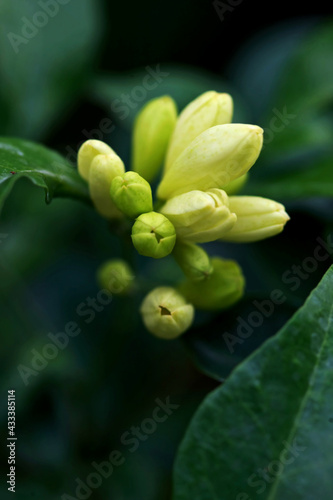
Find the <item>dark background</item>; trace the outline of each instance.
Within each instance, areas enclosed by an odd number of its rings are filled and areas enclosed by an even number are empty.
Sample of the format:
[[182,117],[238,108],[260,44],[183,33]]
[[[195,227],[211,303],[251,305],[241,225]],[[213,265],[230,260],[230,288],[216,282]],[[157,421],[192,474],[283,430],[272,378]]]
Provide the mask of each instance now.
[[[252,37],[262,30],[272,30],[278,23],[310,18],[323,18],[332,14],[332,8],[328,5],[323,4],[318,5],[301,2],[291,2],[283,5],[277,2],[253,1],[247,0],[239,1],[238,5],[225,12],[223,21],[221,21],[213,2],[202,0],[191,1],[187,0],[182,1],[156,2],[152,0],[138,3],[130,2],[104,2],[108,12],[107,22],[109,30],[105,40],[105,47],[101,61],[102,67],[108,70],[127,70],[139,65],[151,64],[163,61],[168,61],[196,65],[217,72],[222,72],[238,50]],[[135,51],[132,47],[135,39]]]

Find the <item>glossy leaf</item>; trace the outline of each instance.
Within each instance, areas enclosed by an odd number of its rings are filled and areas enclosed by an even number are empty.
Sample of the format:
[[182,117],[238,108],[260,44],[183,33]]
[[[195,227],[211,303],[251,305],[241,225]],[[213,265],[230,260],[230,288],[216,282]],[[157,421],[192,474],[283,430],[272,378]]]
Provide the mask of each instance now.
[[226,382],[206,398],[194,417],[180,448],[175,468],[175,489],[174,500],[216,500],[227,499],[248,500],[259,497],[264,500],[294,500],[331,499],[333,467],[332,455],[333,443],[333,415],[332,411],[333,383],[333,267],[331,267],[304,305],[282,329],[279,333],[267,342],[245,362],[238,366]]
[[23,177],[28,178],[33,184],[44,189],[45,193],[46,202],[49,203],[53,197],[72,197],[90,203],[87,183],[82,180],[77,171],[59,154],[43,146],[32,142],[19,139],[7,138],[0,138],[0,210],[4,202],[17,180]]

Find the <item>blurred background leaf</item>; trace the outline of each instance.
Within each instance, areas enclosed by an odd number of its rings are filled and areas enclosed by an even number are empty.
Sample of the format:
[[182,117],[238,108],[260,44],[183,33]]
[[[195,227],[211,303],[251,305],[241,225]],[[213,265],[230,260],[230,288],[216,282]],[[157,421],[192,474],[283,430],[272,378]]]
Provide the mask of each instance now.
[[[127,129],[131,130],[137,112],[150,99],[163,95],[171,95],[176,102],[180,111],[192,100],[209,89],[213,89],[217,91],[231,93],[237,102],[237,119],[242,120],[242,98],[234,90],[230,84],[214,74],[195,67],[178,66],[167,64],[158,64],[139,69],[128,74],[118,74],[102,75],[97,78],[91,89],[93,98],[104,106],[107,111],[114,116],[115,120]],[[126,98],[130,102],[126,106]]]
[[1,27],[0,36],[0,107],[7,120],[1,120],[0,133],[34,139],[45,139],[50,132],[50,128],[54,128],[66,119],[89,79],[90,74],[103,29],[99,2],[92,0],[71,0],[63,5],[51,2],[48,7],[53,14],[49,14],[41,5],[49,2],[12,0],[0,2]]
[[[280,27],[264,41],[265,34],[261,35],[255,46],[251,45],[252,55],[243,68],[240,59],[234,63],[237,82],[249,83],[249,89],[244,89],[247,95],[252,91],[252,100],[249,96],[250,106],[257,118],[258,124],[264,128],[264,147],[259,160],[251,173],[250,180],[246,192],[253,194],[260,192],[269,197],[284,199],[295,199],[333,195],[333,147],[332,143],[333,129],[333,73],[333,28],[331,21],[323,24],[313,23],[303,21],[293,26],[292,31],[290,24]],[[259,73],[249,78],[251,64],[259,69]],[[257,94],[258,90],[263,97],[258,104],[254,99]],[[258,53],[253,49],[260,47]],[[275,54],[273,58],[271,48]]]

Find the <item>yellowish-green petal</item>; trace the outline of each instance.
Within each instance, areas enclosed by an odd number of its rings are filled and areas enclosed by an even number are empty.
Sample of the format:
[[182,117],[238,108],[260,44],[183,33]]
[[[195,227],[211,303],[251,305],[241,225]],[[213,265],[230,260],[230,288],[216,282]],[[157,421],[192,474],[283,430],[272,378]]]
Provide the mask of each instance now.
[[132,241],[134,246],[140,255],[151,257],[156,259],[165,257],[171,253],[176,243],[176,232],[172,223],[162,214],[153,211],[147,213],[141,214],[136,220],[132,228]]
[[78,152],[78,170],[81,177],[88,181],[89,177],[89,173],[91,164],[95,157],[99,155],[103,155],[116,154],[112,148],[102,141],[96,140],[88,140],[83,143]]
[[146,180],[137,173],[132,171],[128,171],[122,175],[114,178],[111,185],[110,194],[112,200],[120,211],[129,217],[134,218],[145,212],[151,212],[153,209],[152,193],[150,185]]
[[193,281],[201,281],[208,277],[211,274],[213,270],[209,256],[203,248],[195,244],[182,241],[177,241],[172,254],[175,259],[183,271],[186,277]]
[[200,134],[183,152],[165,173],[158,188],[158,198],[165,199],[193,190],[199,190],[206,191],[212,188],[220,188],[227,185],[234,180],[244,175],[255,162],[261,151],[263,139],[263,130],[259,127],[253,125],[239,124],[226,124],[213,127]]
[[223,190],[213,189],[207,192],[196,190],[171,198],[160,208],[160,212],[164,214],[173,224],[179,239],[194,243],[202,243],[216,240],[220,238],[233,227],[236,221],[236,215],[230,212],[229,206],[228,197]]
[[226,260],[215,256],[211,261],[213,268],[212,274],[206,277],[203,281],[195,282],[188,280],[184,281],[179,288],[181,292],[196,308],[206,310],[221,310],[229,307],[239,300],[242,296],[244,292],[245,281],[243,276],[242,271],[237,262],[230,260]]
[[170,142],[166,159],[165,170],[168,170],[172,164],[193,140],[206,130],[214,126],[231,122],[233,110],[233,102],[231,96],[225,93],[220,93],[213,91],[208,91],[201,95],[190,103],[181,113],[178,118],[177,123]]
[[225,241],[236,242],[240,243],[245,242],[252,242],[261,240],[275,235],[281,232],[289,218],[283,205],[272,200],[253,196],[230,196],[229,201],[230,209],[236,213],[237,217],[237,221],[231,230],[221,238]]
[[164,96],[150,101],[142,108],[135,121],[133,137],[132,169],[149,182],[154,179],[163,163],[166,153],[170,138],[176,124],[177,116],[177,110],[175,102],[170,96]]
[[107,155],[98,155],[94,157],[89,170],[89,189],[91,198],[97,211],[103,216],[107,218],[118,218],[122,216],[121,212],[117,208],[110,196],[110,188],[114,178],[124,173],[125,169],[122,161],[119,156],[114,153]]
[[170,287],[158,287],[151,291],[145,298],[141,306],[140,310],[144,324],[149,331],[157,337],[170,340],[178,337],[190,327],[194,318],[194,309],[178,291]]

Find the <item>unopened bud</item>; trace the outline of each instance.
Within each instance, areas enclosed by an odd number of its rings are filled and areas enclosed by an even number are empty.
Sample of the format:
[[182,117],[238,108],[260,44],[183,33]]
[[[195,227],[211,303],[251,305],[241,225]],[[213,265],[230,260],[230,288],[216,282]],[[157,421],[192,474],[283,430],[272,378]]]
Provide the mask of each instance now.
[[94,158],[91,164],[89,172],[89,185],[90,195],[96,209],[102,216],[109,218],[118,218],[122,216],[121,212],[117,208],[110,196],[110,189],[113,179],[117,176],[121,175],[124,171],[124,165],[119,156],[114,153],[107,155],[99,155]]
[[236,213],[237,217],[237,221],[233,227],[222,238],[223,240],[237,243],[258,241],[276,235],[282,231],[287,221],[290,219],[283,205],[272,200],[253,196],[231,196],[229,199],[230,209]]
[[192,305],[188,303],[180,293],[171,287],[158,287],[150,292],[145,298],[140,309],[145,326],[151,333],[160,338],[167,339],[172,339],[176,338],[186,331],[192,324],[194,317],[194,309]]
[[193,281],[200,281],[207,278],[211,274],[213,269],[208,255],[202,247],[191,243],[181,242],[177,242],[173,251],[173,256],[183,271],[187,278]]
[[176,233],[173,224],[162,214],[155,212],[149,212],[139,216],[133,226],[132,231],[132,241],[134,246],[141,255],[156,258],[163,258],[172,252],[176,241]]
[[143,213],[150,212],[153,210],[153,206],[152,193],[150,185],[145,179],[135,172],[129,171],[122,175],[114,178],[112,182],[110,193],[112,200],[120,211],[129,217],[134,218]]
[[98,269],[97,274],[98,282],[101,288],[108,290],[112,294],[116,294],[123,295],[129,292],[133,285],[134,274],[127,262],[121,259],[113,259],[106,262]]
[[263,137],[263,130],[259,127],[253,125],[239,124],[226,124],[212,127],[201,134],[185,149],[164,174],[157,193],[159,198],[166,199],[193,190],[199,190],[206,191],[212,188],[222,188],[247,172],[255,162],[258,157],[262,147]]
[[91,164],[94,158],[98,155],[104,155],[115,154],[112,148],[102,141],[96,140],[86,140],[81,146],[78,152],[78,170],[82,178],[88,181],[89,177],[89,172]]
[[181,113],[178,118],[176,126],[169,145],[165,168],[167,170],[178,157],[194,139],[206,130],[214,126],[229,123],[231,122],[233,110],[233,102],[231,96],[225,93],[218,93],[214,91],[208,91],[201,95],[189,104]]
[[235,223],[236,217],[229,209],[229,204],[228,197],[224,191],[219,189],[213,189],[207,192],[204,192],[196,190],[188,192],[170,199],[160,208],[160,212],[164,214],[174,225],[179,239],[193,242],[202,243],[217,240],[230,230]]
[[180,292],[197,308],[205,310],[218,310],[228,308],[240,299],[243,294],[245,282],[241,269],[235,261],[223,259],[216,257],[211,259],[213,270],[212,274],[202,281],[196,282],[187,281],[180,285]]
[[150,101],[145,105],[138,115],[135,122],[133,137],[133,170],[137,172],[148,181],[151,181],[157,174],[164,160],[170,137],[176,124],[177,114],[177,110],[174,100],[168,96],[164,96]]

